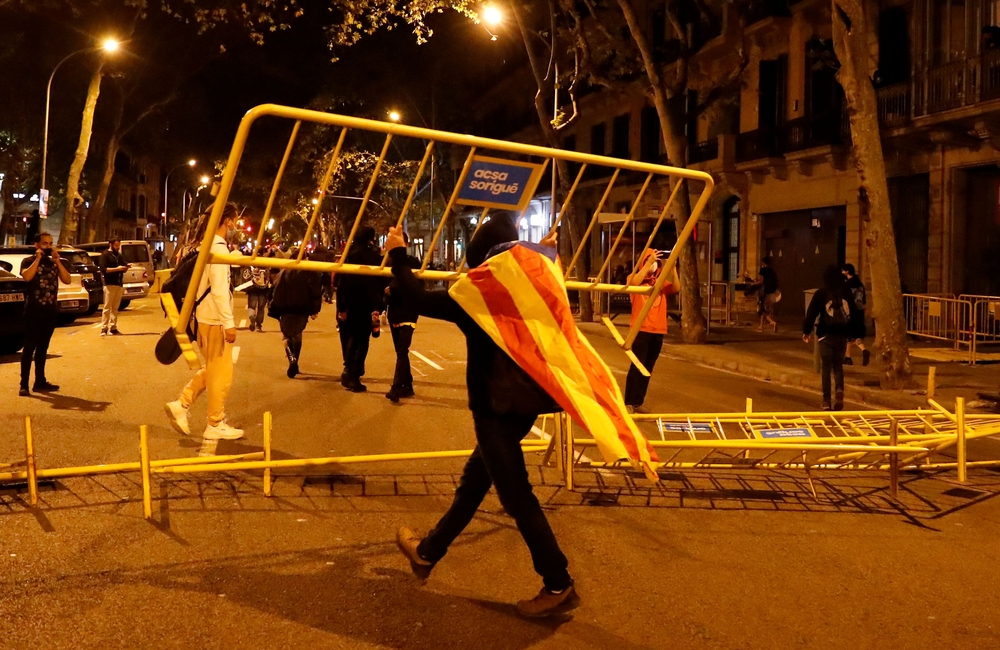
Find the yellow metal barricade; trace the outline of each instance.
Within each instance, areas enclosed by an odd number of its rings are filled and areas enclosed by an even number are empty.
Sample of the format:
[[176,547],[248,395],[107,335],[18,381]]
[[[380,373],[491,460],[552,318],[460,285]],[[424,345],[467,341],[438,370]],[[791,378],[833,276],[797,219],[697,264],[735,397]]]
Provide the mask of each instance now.
[[[186,354],[192,346],[183,336],[185,324],[190,321],[196,290],[208,263],[283,269],[290,268],[337,273],[391,276],[385,257],[379,267],[345,263],[343,256],[336,262],[306,260],[304,254],[313,234],[336,166],[344,152],[348,135],[384,136],[381,147],[369,147],[377,160],[342,250],[348,251],[365,216],[382,167],[391,149],[397,152],[400,141],[416,141],[424,152],[404,205],[395,220],[403,226],[435,148],[447,145],[456,161],[465,156],[455,188],[441,214],[434,218],[437,227],[416,276],[433,281],[456,281],[466,271],[437,271],[429,268],[434,250],[458,205],[474,205],[484,208],[477,226],[482,224],[490,210],[498,207],[524,211],[543,172],[559,160],[579,167],[552,228],[553,233],[564,216],[579,205],[573,199],[586,191],[601,197],[566,269],[567,290],[644,294],[655,297],[662,291],[714,188],[712,177],[703,172],[530,145],[274,105],[262,105],[248,112],[241,123],[220,183],[216,201],[204,232],[197,262],[175,329]],[[626,227],[641,210],[649,211],[654,203],[658,216],[642,251],[648,250],[662,225],[676,208],[683,212],[691,205],[690,215],[654,286],[628,286],[578,278],[577,263],[595,235],[595,226],[614,193],[629,197],[631,206],[625,221]],[[266,208],[256,225],[257,235],[252,255],[213,255],[210,250],[224,207],[238,182],[238,172],[250,134],[257,122],[265,117],[272,129],[276,118],[294,123]],[[286,168],[302,129],[307,127],[338,128],[340,133],[327,164],[325,176],[316,193],[312,214],[298,254],[294,259],[260,257],[261,245]],[[487,174],[480,176],[483,166],[498,165],[521,169],[527,174],[523,184],[500,185]],[[477,191],[491,194],[517,192],[517,206],[471,198]],[[628,352],[642,322],[654,303],[648,300],[634,328],[620,342]],[[606,268],[621,243],[621,232],[603,261]],[[185,356],[194,367],[193,351]],[[592,275],[601,279],[605,269]],[[632,362],[641,366],[631,353]]]

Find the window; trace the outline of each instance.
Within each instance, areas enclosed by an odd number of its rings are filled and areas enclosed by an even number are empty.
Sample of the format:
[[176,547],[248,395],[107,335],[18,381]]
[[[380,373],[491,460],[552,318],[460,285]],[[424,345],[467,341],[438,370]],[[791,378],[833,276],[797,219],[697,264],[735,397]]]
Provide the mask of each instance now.
[[640,158],[643,162],[654,163],[659,162],[661,135],[659,119],[655,106],[648,106],[643,108],[641,115],[641,147]]
[[739,281],[740,259],[740,202],[738,197],[733,197],[727,201],[723,210],[723,280],[728,281]]
[[630,114],[624,114],[614,118],[613,122],[612,145],[612,149],[611,156],[619,158],[628,159],[630,156]]
[[606,127],[605,123],[600,123],[591,127],[591,153],[595,155],[604,155],[606,152]]

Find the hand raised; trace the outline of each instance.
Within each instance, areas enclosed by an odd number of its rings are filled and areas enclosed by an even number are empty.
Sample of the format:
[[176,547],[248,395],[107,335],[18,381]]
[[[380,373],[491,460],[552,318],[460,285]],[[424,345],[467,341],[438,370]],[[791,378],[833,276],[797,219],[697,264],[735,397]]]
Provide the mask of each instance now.
[[385,250],[390,251],[399,248],[406,248],[406,243],[403,234],[403,229],[401,225],[397,227],[389,227],[388,234],[385,243]]

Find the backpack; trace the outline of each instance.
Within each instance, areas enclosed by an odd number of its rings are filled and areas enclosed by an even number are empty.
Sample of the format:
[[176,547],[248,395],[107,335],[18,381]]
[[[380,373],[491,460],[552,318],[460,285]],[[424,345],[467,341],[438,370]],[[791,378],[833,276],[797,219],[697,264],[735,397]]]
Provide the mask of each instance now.
[[[171,294],[179,313],[182,309],[183,302],[190,284],[199,252],[194,250],[185,255],[171,273],[169,277],[162,285],[162,292]],[[210,286],[197,300],[192,311],[192,322],[197,308],[210,292]],[[196,338],[194,334],[197,330],[189,323],[187,328],[189,337],[193,342]]]
[[823,324],[828,328],[841,328],[850,322],[850,306],[846,299],[840,299],[839,305],[833,300],[828,300],[821,315]]
[[261,289],[266,289],[268,284],[269,277],[269,273],[267,269],[255,267],[250,268],[250,281],[252,281],[254,288]]
[[863,284],[851,289],[852,296],[855,307],[858,311],[863,311],[866,306],[866,292]]

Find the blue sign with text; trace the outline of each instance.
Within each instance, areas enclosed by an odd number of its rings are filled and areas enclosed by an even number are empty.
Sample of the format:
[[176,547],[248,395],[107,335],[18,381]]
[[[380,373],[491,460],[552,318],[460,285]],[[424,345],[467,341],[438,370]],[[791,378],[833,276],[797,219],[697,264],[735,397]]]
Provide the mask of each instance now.
[[761,438],[766,439],[804,438],[810,438],[814,437],[811,431],[807,428],[788,428],[784,429],[764,429],[757,431]]
[[462,204],[493,208],[522,210],[532,197],[542,169],[541,165],[477,156],[473,160],[459,193],[458,202]]
[[663,430],[674,432],[703,432],[710,433],[714,431],[711,425],[706,423],[693,423],[671,422],[664,422],[662,425]]

